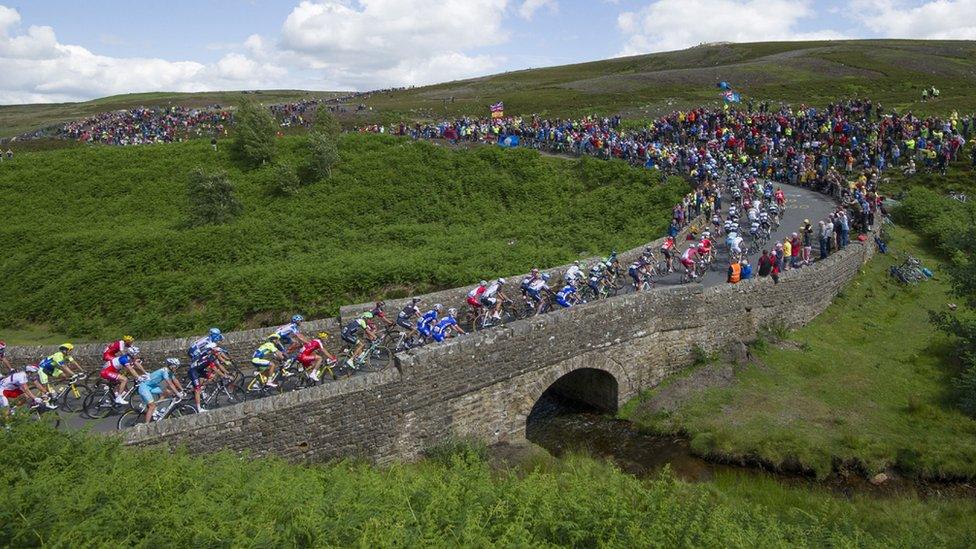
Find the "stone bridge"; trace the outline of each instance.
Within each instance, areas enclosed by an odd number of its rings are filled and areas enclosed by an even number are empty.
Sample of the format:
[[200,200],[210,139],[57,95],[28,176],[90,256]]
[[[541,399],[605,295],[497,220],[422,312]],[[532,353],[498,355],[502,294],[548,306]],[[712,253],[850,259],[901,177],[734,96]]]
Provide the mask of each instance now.
[[[628,294],[512,323],[398,355],[394,368],[337,382],[249,402],[195,416],[135,427],[123,434],[128,445],[184,445],[193,452],[222,450],[248,451],[253,455],[275,454],[293,460],[318,460],[357,455],[378,462],[417,457],[427,448],[457,437],[471,437],[491,443],[524,439],[527,418],[543,393],[549,391],[614,413],[620,404],[692,363],[698,350],[716,352],[735,342],[752,340],[765,325],[796,327],[819,315],[875,251],[872,243],[855,242],[841,252],[803,269],[783,273],[778,285],[767,279],[751,279],[738,284],[706,287],[697,284],[668,287],[637,294]],[[461,292],[449,290],[424,299],[429,302]]]

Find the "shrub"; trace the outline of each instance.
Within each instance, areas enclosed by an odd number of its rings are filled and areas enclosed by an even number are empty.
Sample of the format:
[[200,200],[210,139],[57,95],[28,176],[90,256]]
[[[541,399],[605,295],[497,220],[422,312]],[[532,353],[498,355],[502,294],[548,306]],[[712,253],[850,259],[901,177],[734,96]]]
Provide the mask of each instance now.
[[309,160],[308,169],[310,175],[315,181],[327,179],[331,176],[333,167],[337,162],[339,157],[338,148],[335,136],[325,133],[312,130],[308,135]]
[[259,166],[271,161],[275,157],[276,149],[275,135],[276,127],[276,122],[268,110],[250,99],[244,98],[240,103],[235,115],[236,126],[232,148],[236,155],[247,165],[253,167]]
[[223,224],[229,222],[242,211],[242,206],[234,194],[234,187],[225,172],[219,171],[209,174],[200,167],[190,173],[188,180],[187,195],[189,206],[188,223],[190,227],[211,224]]
[[267,171],[266,188],[269,194],[285,195],[288,196],[296,194],[300,190],[301,184],[300,178],[293,167],[287,163],[276,163]]

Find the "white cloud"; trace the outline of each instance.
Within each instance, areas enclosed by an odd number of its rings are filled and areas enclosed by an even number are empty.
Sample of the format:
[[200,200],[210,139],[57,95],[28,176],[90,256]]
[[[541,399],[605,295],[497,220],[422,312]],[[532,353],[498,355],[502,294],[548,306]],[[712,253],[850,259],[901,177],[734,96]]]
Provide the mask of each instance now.
[[372,88],[393,85],[422,84],[471,76],[482,73],[496,66],[500,60],[486,56],[465,53],[473,49],[505,42],[508,37],[502,23],[508,0],[370,0],[313,2],[305,0],[293,9],[283,24],[279,47],[283,50],[281,59],[294,65],[314,68],[330,80],[359,88]]
[[856,0],[852,10],[868,29],[883,37],[938,39],[959,39],[972,40],[976,39],[976,0],[934,0],[917,5],[905,1],[891,0]]
[[525,0],[518,9],[519,16],[527,20],[531,20],[536,11],[543,7],[547,7],[550,11],[554,11],[558,9],[558,6],[555,0]]
[[621,55],[633,55],[650,52],[682,49],[706,42],[753,42],[771,40],[810,40],[843,38],[840,33],[833,31],[800,32],[797,28],[801,21],[814,15],[810,0],[656,0],[635,11],[621,13],[618,17],[618,26],[627,39]]
[[[198,91],[263,87],[278,87],[278,80],[287,74],[285,70],[267,62],[256,61],[238,53],[227,54],[213,66],[193,61],[171,61],[155,58],[122,58],[98,55],[83,47],[59,42],[53,28],[45,26],[31,26],[25,31],[20,30],[21,17],[16,10],[0,5],[0,76],[0,104],[69,101],[122,93],[146,91]],[[248,46],[255,43],[249,39]]]

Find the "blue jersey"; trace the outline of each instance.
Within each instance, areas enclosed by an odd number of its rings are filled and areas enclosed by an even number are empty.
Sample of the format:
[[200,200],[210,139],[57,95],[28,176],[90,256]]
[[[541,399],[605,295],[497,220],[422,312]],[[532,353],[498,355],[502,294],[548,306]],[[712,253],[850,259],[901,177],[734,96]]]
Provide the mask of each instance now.
[[563,301],[568,301],[568,297],[576,293],[576,289],[571,285],[566,285],[558,292],[556,296],[558,300]]
[[149,388],[158,388],[166,380],[171,379],[171,374],[168,368],[163,367],[154,371],[150,374],[148,379],[140,384]]
[[437,319],[438,314],[436,310],[432,309],[423,314],[419,322],[420,325],[428,326]]
[[277,328],[276,333],[281,339],[285,344],[290,343],[292,336],[297,335],[301,333],[299,326],[295,323],[290,323]]
[[453,317],[450,316],[442,318],[431,330],[434,340],[440,342],[444,340],[450,327],[457,325],[457,320]]

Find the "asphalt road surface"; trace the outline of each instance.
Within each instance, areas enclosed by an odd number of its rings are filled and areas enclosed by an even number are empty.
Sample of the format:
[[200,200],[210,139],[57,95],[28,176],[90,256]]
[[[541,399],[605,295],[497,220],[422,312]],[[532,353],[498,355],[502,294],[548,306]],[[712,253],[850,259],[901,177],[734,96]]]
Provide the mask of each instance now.
[[[818,220],[825,218],[835,207],[835,203],[829,198],[817,192],[798,187],[784,186],[787,198],[787,209],[783,215],[779,228],[773,231],[768,247],[772,249],[776,241],[781,241],[786,237],[799,230],[805,219],[809,219],[816,229]],[[113,415],[101,420],[92,420],[83,418],[77,413],[72,414],[61,412],[62,425],[72,429],[90,428],[94,432],[115,432],[119,416]],[[718,237],[716,249],[716,258],[711,269],[705,275],[702,284],[708,286],[726,283],[726,272],[728,265],[728,251],[724,237]],[[672,286],[681,284],[680,264],[676,258],[675,263],[679,271],[656,281],[657,286]],[[754,273],[758,272],[758,258],[760,254],[747,257],[754,268]],[[691,242],[683,241],[678,243],[678,248],[683,252]],[[627,285],[623,292],[633,291],[632,287]],[[723,209],[727,209],[728,203],[723,200]],[[815,245],[814,257],[818,256],[818,249]],[[749,235],[742,235],[748,240]]]

